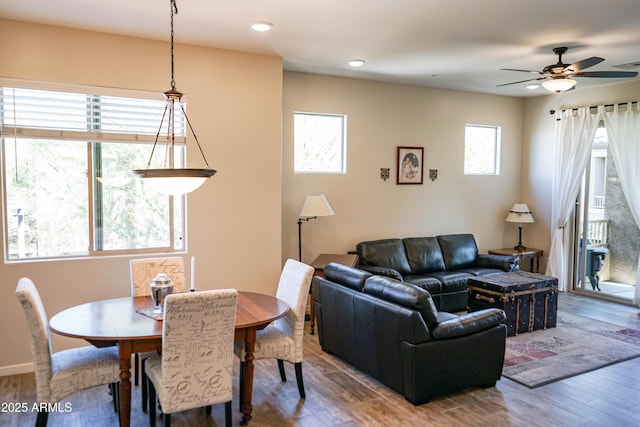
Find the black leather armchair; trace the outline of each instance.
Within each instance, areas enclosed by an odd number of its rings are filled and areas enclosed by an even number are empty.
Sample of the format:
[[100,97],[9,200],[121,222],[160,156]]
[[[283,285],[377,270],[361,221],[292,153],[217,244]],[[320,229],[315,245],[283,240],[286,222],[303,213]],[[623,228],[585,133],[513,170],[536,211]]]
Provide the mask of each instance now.
[[314,300],[320,344],[323,350],[334,355],[375,378],[404,396],[410,402],[417,405],[427,402],[431,398],[471,387],[492,387],[501,376],[506,342],[505,313],[498,309],[489,309],[458,316],[437,310],[429,292],[419,287],[384,276],[374,276],[365,271],[331,263],[324,268],[325,277],[314,277]]

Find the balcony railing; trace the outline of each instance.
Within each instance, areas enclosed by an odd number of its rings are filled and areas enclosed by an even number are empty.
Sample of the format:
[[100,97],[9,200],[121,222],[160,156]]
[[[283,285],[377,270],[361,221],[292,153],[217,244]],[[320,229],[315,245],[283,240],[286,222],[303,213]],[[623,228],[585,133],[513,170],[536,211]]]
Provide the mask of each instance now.
[[608,242],[608,220],[589,220],[587,228],[587,236],[589,244],[595,246],[607,246]]

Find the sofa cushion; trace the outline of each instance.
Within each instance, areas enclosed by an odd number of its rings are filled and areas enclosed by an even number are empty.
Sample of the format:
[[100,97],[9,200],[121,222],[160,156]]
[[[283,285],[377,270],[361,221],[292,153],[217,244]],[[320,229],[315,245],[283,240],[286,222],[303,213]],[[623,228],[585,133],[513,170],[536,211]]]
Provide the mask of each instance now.
[[490,308],[466,314],[440,322],[432,332],[433,338],[437,340],[444,339],[449,339],[473,334],[496,326],[505,320],[506,316],[503,310],[495,308]]
[[445,235],[437,236],[447,270],[458,270],[474,266],[478,253],[478,249],[473,234],[456,234],[454,235]]
[[396,270],[391,268],[366,265],[359,263],[357,267],[362,270],[366,271],[374,275],[381,275],[393,278],[398,280],[403,281],[403,276]]
[[467,283],[469,278],[474,277],[473,275],[467,272],[461,271],[444,271],[442,272],[437,272],[429,273],[429,276],[439,280],[442,284],[442,292],[467,291]]
[[426,324],[431,328],[438,324],[438,312],[430,294],[425,290],[414,285],[398,281],[389,277],[379,276],[372,276],[365,281],[363,292],[370,295],[386,300],[405,307],[419,311]]
[[490,254],[478,254],[476,261],[476,266],[478,267],[492,269],[490,268],[503,270],[505,272],[509,272],[518,271],[519,267],[518,263],[521,257],[517,256],[509,256]]
[[324,275],[327,279],[347,287],[358,291],[362,290],[365,280],[373,275],[365,271],[333,262],[326,265],[323,270]]
[[394,269],[402,275],[411,274],[411,268],[408,262],[403,243],[401,239],[393,238],[373,241],[359,242],[356,247],[359,258],[359,263],[365,266],[369,265],[389,268]]
[[445,265],[440,246],[436,237],[420,237],[416,238],[407,238],[403,239],[405,250],[412,274],[419,274],[445,270]]
[[471,268],[467,268],[458,271],[461,272],[465,272],[473,275],[474,276],[488,276],[497,274],[501,274],[505,273],[505,271],[500,269],[490,268],[484,268],[475,267]]
[[422,275],[410,275],[405,277],[403,281],[413,284],[428,291],[432,296],[438,294],[442,292],[442,282],[438,279],[434,277],[430,276]]

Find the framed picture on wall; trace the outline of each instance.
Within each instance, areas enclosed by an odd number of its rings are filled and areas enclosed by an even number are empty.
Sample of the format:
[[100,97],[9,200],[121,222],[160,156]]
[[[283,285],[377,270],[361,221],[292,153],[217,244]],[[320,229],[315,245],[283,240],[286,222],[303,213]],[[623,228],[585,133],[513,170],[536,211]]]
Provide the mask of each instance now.
[[397,185],[414,184],[423,184],[423,157],[424,147],[397,147]]

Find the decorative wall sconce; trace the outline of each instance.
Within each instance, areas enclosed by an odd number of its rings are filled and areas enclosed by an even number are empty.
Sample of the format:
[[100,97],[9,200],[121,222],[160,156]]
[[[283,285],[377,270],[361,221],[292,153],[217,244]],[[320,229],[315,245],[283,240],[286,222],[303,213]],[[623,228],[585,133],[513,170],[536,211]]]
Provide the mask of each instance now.
[[436,169],[430,169],[429,172],[429,178],[433,181],[435,181],[437,179],[438,175],[438,170]]
[[385,182],[390,176],[390,168],[381,168],[380,171],[380,176]]

